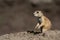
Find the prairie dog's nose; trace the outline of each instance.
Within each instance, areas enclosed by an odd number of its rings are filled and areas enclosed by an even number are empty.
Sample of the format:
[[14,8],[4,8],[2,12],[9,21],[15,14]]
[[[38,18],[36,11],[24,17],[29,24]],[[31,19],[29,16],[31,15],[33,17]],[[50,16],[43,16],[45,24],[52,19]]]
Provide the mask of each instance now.
[[35,14],[35,13],[36,12],[32,13]]

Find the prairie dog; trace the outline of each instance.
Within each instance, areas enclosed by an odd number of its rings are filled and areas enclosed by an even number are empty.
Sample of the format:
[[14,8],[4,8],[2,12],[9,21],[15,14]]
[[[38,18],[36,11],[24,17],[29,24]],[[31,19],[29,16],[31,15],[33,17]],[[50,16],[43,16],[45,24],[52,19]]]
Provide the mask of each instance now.
[[[35,32],[39,32],[40,30],[41,33],[45,33],[47,31],[51,28],[51,22],[47,17],[43,15],[42,11],[37,11],[39,10],[36,11],[33,13],[35,17],[39,18],[38,19],[38,22],[34,29]],[[40,22],[41,22],[41,23],[40,24]]]

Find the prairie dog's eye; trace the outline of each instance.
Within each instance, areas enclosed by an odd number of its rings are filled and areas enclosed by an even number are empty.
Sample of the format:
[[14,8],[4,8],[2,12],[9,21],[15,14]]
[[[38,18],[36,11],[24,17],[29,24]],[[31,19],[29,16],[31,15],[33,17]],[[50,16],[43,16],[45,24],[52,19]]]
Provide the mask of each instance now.
[[38,10],[37,13],[39,13]]

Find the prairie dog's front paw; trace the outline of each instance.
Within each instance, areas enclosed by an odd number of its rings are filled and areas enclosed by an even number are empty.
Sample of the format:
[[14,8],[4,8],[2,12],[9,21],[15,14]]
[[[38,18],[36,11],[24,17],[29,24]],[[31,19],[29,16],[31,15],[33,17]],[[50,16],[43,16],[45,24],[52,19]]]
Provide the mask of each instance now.
[[34,28],[36,29],[40,29],[40,26],[36,27]]

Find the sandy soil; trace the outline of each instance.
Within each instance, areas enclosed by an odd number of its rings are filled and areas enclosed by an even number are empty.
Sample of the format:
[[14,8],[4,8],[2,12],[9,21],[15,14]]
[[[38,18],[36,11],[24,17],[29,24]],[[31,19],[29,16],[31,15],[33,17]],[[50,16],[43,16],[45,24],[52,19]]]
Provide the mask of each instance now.
[[42,36],[39,34],[34,35],[33,33],[22,32],[14,33],[7,34],[0,36],[0,40],[60,40],[60,31],[56,30],[51,31],[53,30],[51,30],[47,32],[46,31],[45,36]]

